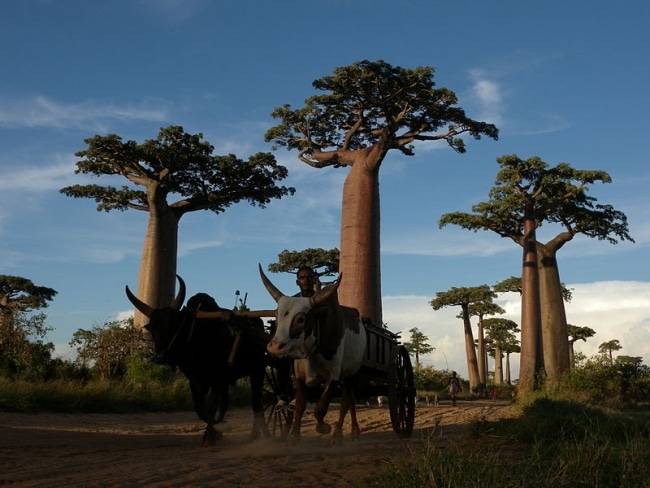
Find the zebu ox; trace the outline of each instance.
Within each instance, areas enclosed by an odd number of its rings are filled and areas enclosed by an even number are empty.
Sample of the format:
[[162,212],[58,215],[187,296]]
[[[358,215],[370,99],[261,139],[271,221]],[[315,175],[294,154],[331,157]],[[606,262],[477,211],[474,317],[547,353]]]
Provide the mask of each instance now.
[[150,333],[154,344],[154,360],[180,369],[189,381],[193,404],[198,417],[207,424],[201,445],[213,445],[223,435],[213,427],[223,420],[228,407],[228,387],[247,375],[250,379],[254,417],[251,438],[257,438],[261,433],[268,438],[269,434],[264,418],[262,396],[266,362],[265,348],[269,337],[264,331],[262,321],[233,315],[230,310],[220,308],[215,300],[204,292],[189,298],[187,308],[182,308],[187,288],[181,277],[177,276],[179,283],[179,292],[172,304],[166,308],[154,309],[134,296],[127,286],[126,293],[132,304],[151,320],[144,328]]
[[351,436],[354,441],[360,434],[360,428],[357,421],[354,391],[355,374],[361,366],[366,346],[366,332],[356,309],[339,305],[337,292],[341,279],[319,291],[311,298],[286,296],[273,285],[259,266],[260,275],[266,288],[277,303],[277,324],[275,333],[266,350],[275,357],[288,357],[296,359],[294,365],[296,380],[296,402],[294,422],[290,435],[295,441],[300,438],[301,419],[306,405],[306,387],[324,383],[325,388],[314,409],[314,415],[317,421],[317,431],[322,434],[328,434],[332,429],[324,420],[336,383],[342,384],[342,398],[339,415],[330,442],[340,444],[342,437],[342,425],[349,409],[351,417]]

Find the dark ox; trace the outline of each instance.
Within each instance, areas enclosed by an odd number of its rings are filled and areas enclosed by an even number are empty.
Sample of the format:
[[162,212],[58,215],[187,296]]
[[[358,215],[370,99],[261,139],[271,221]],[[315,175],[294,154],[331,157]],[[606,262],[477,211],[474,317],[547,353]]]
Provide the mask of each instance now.
[[341,277],[333,284],[322,289],[310,298],[286,296],[271,283],[259,266],[259,270],[263,283],[277,304],[277,324],[275,333],[267,347],[268,352],[275,357],[289,357],[295,359],[294,365],[296,380],[296,404],[294,422],[290,436],[295,440],[300,439],[300,425],[306,402],[306,387],[324,385],[324,390],[314,409],[318,433],[328,434],[332,429],[324,420],[332,394],[338,383],[342,386],[342,398],[339,416],[329,443],[340,443],[342,438],[342,428],[345,417],[349,409],[351,418],[351,436],[354,441],[360,434],[360,428],[357,421],[354,394],[354,382],[356,374],[361,366],[366,346],[366,332],[356,309],[339,305],[337,292]]
[[[133,305],[150,320],[144,328],[152,335],[155,351],[155,361],[179,368],[189,381],[194,408],[199,418],[207,424],[201,445],[212,445],[223,435],[213,427],[223,420],[228,408],[228,387],[244,376],[250,378],[254,418],[251,438],[257,438],[260,434],[269,435],[264,418],[262,394],[266,360],[265,347],[269,336],[264,331],[262,320],[233,316],[231,311],[220,308],[214,299],[205,293],[199,293],[188,300],[187,308],[181,308],[186,294],[186,286],[181,277],[177,276],[179,283],[178,295],[170,306],[162,309],[154,309],[141,301],[126,286],[126,294]],[[239,330],[239,335],[233,334],[233,330]]]

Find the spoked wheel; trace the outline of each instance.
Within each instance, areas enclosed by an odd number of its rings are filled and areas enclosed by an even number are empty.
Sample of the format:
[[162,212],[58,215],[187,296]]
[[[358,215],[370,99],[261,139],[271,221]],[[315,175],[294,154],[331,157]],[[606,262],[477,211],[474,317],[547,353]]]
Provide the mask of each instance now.
[[404,346],[397,346],[392,351],[388,374],[388,393],[390,416],[393,429],[400,438],[408,438],[412,435],[415,413],[415,401],[416,391],[414,383],[413,369],[408,352]]
[[277,370],[273,367],[267,367],[266,372],[266,382],[263,394],[264,396],[264,408],[267,427],[271,436],[279,436],[283,439],[286,437],[292,424],[294,416],[292,406],[290,405],[291,397],[288,395],[282,394],[279,390]]

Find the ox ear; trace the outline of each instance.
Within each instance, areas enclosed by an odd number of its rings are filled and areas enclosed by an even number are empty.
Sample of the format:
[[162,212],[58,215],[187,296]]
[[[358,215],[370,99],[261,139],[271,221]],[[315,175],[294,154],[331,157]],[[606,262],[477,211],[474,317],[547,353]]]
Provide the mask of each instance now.
[[135,307],[139,311],[147,317],[150,318],[153,311],[153,308],[140,300],[132,293],[127,285],[125,288],[127,296],[129,300]]
[[258,267],[261,278],[265,287],[275,301],[278,302],[284,295],[279,289],[274,286],[264,273],[262,269],[261,264],[258,263]]
[[181,309],[185,300],[186,292],[186,286],[184,281],[179,275],[175,275],[179,282],[179,289],[178,293],[176,297],[170,306],[173,310],[177,311]]
[[327,286],[319,291],[311,298],[312,306],[321,305],[328,301],[337,291],[340,285],[342,277],[342,273],[339,273],[338,279],[331,285]]

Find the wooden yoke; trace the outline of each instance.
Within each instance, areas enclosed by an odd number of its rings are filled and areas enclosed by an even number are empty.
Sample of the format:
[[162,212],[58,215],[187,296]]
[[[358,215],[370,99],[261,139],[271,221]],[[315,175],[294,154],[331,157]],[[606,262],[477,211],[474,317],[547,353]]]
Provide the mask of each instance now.
[[240,316],[248,318],[265,318],[263,317],[274,318],[276,315],[276,310],[236,311],[225,310],[227,311],[213,311],[215,312],[199,311],[196,312],[196,319],[218,319],[226,321],[229,320],[232,315]]
[[[276,318],[276,310],[239,311],[239,310],[232,311],[228,310],[224,310],[222,311],[197,311],[195,315],[196,319],[216,319],[224,321],[229,321],[233,316],[239,316],[247,318],[261,318],[265,317],[272,318]],[[228,359],[228,363],[231,367],[234,363],[240,346],[241,338],[241,331],[238,331],[235,336],[234,340]]]

